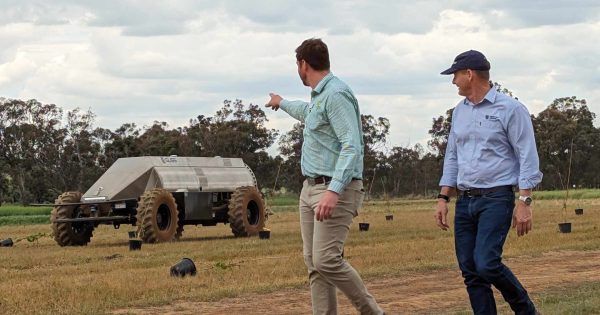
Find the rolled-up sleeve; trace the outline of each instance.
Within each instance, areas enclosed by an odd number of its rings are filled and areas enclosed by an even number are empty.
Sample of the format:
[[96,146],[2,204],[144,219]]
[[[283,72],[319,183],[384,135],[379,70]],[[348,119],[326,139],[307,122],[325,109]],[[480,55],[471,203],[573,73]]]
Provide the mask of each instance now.
[[287,113],[292,117],[304,123],[305,118],[307,114],[308,108],[309,103],[299,100],[293,101],[285,100],[285,99],[280,102],[280,108]]
[[327,117],[341,145],[341,150],[338,158],[335,164],[335,170],[331,182],[328,187],[329,190],[339,193],[342,193],[347,184],[351,181],[355,165],[359,159],[361,152],[361,136],[359,128],[360,124],[358,120],[357,109],[352,101],[352,96],[342,92],[337,92],[330,96],[326,104]]
[[524,105],[520,104],[513,111],[509,117],[508,128],[508,139],[513,148],[516,157],[519,162],[519,175],[518,184],[520,189],[532,189],[541,182],[543,175],[539,168],[539,160],[536,145],[533,126],[530,115]]

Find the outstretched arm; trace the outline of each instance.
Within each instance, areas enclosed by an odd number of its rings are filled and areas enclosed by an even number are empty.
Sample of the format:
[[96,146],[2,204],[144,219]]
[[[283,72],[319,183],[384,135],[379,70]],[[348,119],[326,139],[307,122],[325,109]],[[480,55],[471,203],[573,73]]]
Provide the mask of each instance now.
[[276,111],[280,108],[282,109],[291,116],[303,123],[308,111],[308,107],[309,103],[302,101],[290,101],[283,99],[279,94],[270,93],[270,100],[265,106],[271,108]]

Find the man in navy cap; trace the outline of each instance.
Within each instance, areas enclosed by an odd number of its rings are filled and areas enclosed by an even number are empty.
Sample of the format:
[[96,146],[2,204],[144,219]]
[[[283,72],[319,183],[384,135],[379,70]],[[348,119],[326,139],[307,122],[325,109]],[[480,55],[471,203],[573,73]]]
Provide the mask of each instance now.
[[[509,268],[502,263],[501,258],[504,243],[511,225],[516,228],[518,237],[527,234],[532,228],[532,189],[541,182],[542,174],[539,170],[539,162],[531,119],[527,108],[517,100],[495,90],[489,80],[490,63],[483,54],[473,49],[457,55],[450,68],[440,73],[454,76],[452,83],[458,87],[458,94],[465,97],[454,109],[445,157],[435,217],[437,225],[445,231],[449,228],[447,218],[449,197],[457,192],[456,210],[454,226],[456,254],[474,314],[496,314],[496,306],[491,285],[497,288],[516,314],[537,314],[536,310],[525,289]],[[519,197],[515,208],[515,195],[512,187],[518,187]]]

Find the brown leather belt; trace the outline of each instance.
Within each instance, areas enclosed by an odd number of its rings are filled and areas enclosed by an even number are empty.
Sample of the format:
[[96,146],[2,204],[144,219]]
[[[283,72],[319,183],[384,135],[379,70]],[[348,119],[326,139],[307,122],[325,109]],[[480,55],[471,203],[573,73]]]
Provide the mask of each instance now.
[[467,190],[459,190],[459,192],[458,196],[461,197],[479,197],[487,194],[490,193],[502,191],[514,191],[512,185],[506,185],[504,186],[500,186],[488,188],[474,188]]
[[[329,184],[327,183],[331,182],[332,178],[328,176],[318,176],[313,178],[311,177],[306,177],[306,179],[309,185],[313,186],[319,184]],[[361,180],[363,179],[357,178],[352,178],[352,180]]]

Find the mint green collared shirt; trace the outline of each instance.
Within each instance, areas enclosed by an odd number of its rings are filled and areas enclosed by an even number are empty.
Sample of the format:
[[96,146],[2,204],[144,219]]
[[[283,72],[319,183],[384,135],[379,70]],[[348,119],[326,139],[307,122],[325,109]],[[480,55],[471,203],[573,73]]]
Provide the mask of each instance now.
[[328,176],[333,178],[327,189],[340,194],[353,178],[362,178],[364,149],[363,133],[358,102],[350,88],[343,82],[331,73],[328,73],[311,92],[311,102],[281,100],[280,108],[296,119],[304,123],[301,165],[302,174],[309,177]]

